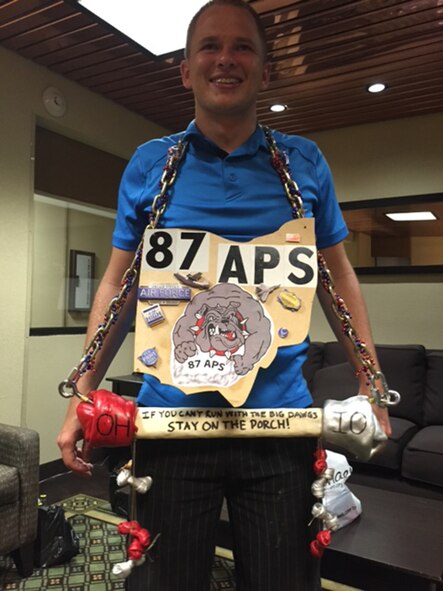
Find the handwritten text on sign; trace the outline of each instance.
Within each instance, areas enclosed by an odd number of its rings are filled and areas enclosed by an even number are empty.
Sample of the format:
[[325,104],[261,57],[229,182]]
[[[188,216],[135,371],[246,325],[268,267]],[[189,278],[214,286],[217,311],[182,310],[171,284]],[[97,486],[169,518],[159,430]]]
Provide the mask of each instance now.
[[137,417],[137,438],[155,438],[160,436],[165,438],[208,437],[293,436],[300,430],[304,435],[317,436],[321,434],[322,414],[320,409],[250,409],[194,408],[140,408]]

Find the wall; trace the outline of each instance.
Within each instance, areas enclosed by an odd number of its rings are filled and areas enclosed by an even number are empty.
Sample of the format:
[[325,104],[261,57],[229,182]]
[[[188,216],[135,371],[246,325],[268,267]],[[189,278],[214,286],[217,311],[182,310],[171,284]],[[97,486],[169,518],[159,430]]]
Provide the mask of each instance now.
[[442,264],[443,248],[443,237],[435,236],[429,236],[425,237],[411,237],[411,265],[430,264]]
[[[22,424],[39,430],[41,437],[41,462],[57,459],[58,453],[54,440],[68,404],[57,394],[57,385],[79,360],[84,340],[83,336],[29,337],[32,236],[34,136],[36,123],[45,128],[127,159],[137,145],[152,137],[164,134],[165,130],[81,87],[0,47],[0,77],[3,82],[0,86],[0,212],[0,240],[2,288],[0,292],[0,421],[11,424]],[[65,94],[68,112],[57,120],[45,112],[41,98],[43,90],[53,85]],[[126,373],[132,369],[130,337],[109,372],[116,374]]]
[[[443,113],[364,125],[311,134],[310,138],[317,142],[329,162],[333,175],[339,201],[349,201],[443,192]],[[429,347],[443,348],[443,275],[396,276],[360,277],[369,313],[375,341],[383,344],[408,343],[420,343]],[[333,335],[322,315],[320,308],[317,304],[313,313],[311,337],[317,340],[333,340]],[[428,239],[428,247],[442,250],[443,246],[439,239]]]
[[56,207],[47,203],[34,202],[33,227],[32,267],[31,288],[32,289],[30,307],[31,305],[30,326],[35,327],[61,327],[65,325],[66,276],[66,250],[68,209],[61,207]]
[[374,266],[374,259],[371,255],[371,236],[362,232],[354,232],[350,231],[345,241],[345,247],[347,255],[351,263],[355,267]]
[[310,138],[317,142],[327,159],[332,171],[339,201],[349,201],[443,192],[443,112],[437,114],[357,126],[310,134]]

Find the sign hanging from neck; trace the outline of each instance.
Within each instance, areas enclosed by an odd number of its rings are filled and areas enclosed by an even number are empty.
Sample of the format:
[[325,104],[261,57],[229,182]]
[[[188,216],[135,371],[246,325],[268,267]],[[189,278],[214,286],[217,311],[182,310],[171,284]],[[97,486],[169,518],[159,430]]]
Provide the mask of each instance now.
[[317,259],[313,218],[288,221],[277,232],[246,242],[233,242],[204,231],[160,228],[145,231],[138,295],[134,371],[151,374],[165,384],[176,386],[187,394],[217,390],[234,406],[241,406],[247,398],[260,368],[268,367],[275,358],[278,347],[297,344],[305,340],[309,328],[312,306],[317,284]]

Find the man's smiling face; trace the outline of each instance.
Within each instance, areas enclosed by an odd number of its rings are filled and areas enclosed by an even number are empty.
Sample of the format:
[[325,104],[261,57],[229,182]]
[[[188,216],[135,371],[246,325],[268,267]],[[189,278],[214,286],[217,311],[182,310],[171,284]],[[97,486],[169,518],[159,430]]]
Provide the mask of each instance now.
[[196,119],[200,116],[246,116],[255,114],[257,96],[260,90],[267,87],[269,80],[269,67],[266,63],[262,44],[253,18],[243,9],[227,5],[216,5],[207,9],[198,19],[191,39],[189,55],[181,64],[182,81],[185,88],[193,90],[196,106]]

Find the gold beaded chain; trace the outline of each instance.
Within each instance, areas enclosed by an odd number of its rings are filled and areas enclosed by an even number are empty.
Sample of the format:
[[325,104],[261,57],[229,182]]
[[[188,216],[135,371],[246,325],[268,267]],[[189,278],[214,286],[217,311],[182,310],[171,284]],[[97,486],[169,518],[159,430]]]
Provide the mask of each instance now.
[[[322,254],[318,252],[319,277],[323,287],[332,299],[332,309],[342,323],[342,331],[351,341],[360,366],[357,374],[364,372],[367,378],[371,393],[370,401],[382,407],[390,406],[399,403],[399,393],[389,390],[384,374],[375,368],[375,362],[365,344],[358,336],[351,322],[352,316],[342,297],[336,293],[333,279]],[[86,347],[79,363],[72,370],[66,379],[61,382],[58,388],[61,395],[67,399],[75,395],[84,401],[90,402],[89,398],[80,393],[77,387],[77,382],[84,373],[94,369],[96,355],[102,347],[104,339],[112,326],[117,321],[120,311],[136,281],[140,268],[143,246],[143,237],[137,248],[133,261],[122,279],[120,292],[111,301],[105,314],[104,319]],[[187,147],[187,143],[180,140],[177,144],[169,148],[167,159],[159,184],[160,190],[153,200],[147,229],[155,229],[169,202],[169,191],[175,180],[180,162]],[[271,156],[271,162],[281,181],[291,206],[293,218],[304,218],[304,212],[301,192],[296,183],[292,178],[286,158],[278,148],[271,130],[267,127],[263,127]]]

